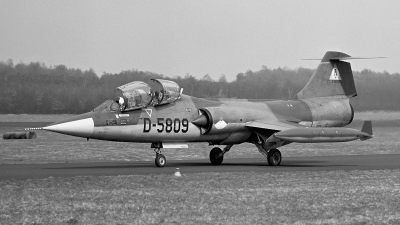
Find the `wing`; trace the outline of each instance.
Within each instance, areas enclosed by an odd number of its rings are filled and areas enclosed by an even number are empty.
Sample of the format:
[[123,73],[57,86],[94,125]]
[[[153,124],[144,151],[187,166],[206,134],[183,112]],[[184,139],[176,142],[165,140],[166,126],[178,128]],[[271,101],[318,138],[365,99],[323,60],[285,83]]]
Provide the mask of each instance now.
[[246,127],[254,128],[258,128],[262,129],[279,131],[302,127],[302,128],[306,127],[297,123],[286,121],[274,120],[276,121],[266,120],[257,120],[246,124]]
[[291,142],[286,142],[275,137],[273,134],[282,131],[301,127],[302,129],[306,126],[301,125],[296,121],[291,122],[291,120],[282,120],[276,119],[278,120],[259,120],[253,121],[247,124],[246,123],[246,127],[253,128],[257,136],[257,139],[252,139],[253,143],[257,146],[260,152],[266,156],[267,154],[266,149],[270,149],[282,146],[290,143]]

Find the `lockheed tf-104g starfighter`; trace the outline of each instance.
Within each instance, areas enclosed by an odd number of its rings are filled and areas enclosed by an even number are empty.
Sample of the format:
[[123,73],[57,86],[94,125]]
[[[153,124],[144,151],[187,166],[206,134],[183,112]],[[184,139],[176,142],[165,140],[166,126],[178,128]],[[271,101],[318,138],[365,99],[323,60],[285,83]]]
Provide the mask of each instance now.
[[223,149],[215,147],[210,151],[209,157],[212,164],[217,165],[222,164],[224,155],[234,145],[246,142],[253,143],[266,158],[270,166],[278,166],[281,162],[282,157],[280,151],[276,148],[295,142],[305,143],[328,142],[345,142],[359,139],[366,140],[372,137],[372,128],[370,120],[365,122],[361,130],[357,130],[343,127],[351,123],[354,116],[354,111],[348,100],[357,95],[350,63],[343,61],[353,58],[346,54],[329,51],[325,55],[307,84],[297,95],[297,100],[236,100],[225,99],[211,100],[198,98],[182,94],[182,89],[174,82],[161,79],[153,79],[150,85],[143,82],[136,81],[124,85],[117,88],[117,100],[107,100],[92,111],[50,125],[39,129],[91,139],[96,139],[113,141],[149,143],[156,153],[155,164],[159,167],[166,166],[166,157],[160,152],[164,148],[187,147],[188,142],[207,142],[211,145],[226,145]]

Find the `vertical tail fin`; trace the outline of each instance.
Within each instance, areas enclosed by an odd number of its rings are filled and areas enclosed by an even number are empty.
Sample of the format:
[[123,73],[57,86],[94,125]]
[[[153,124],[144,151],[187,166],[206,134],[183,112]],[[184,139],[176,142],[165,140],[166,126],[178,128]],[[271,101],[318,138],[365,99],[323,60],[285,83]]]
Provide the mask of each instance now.
[[299,99],[313,98],[322,97],[326,97],[341,96],[349,98],[357,96],[353,75],[350,63],[342,61],[341,60],[349,59],[352,57],[344,53],[338,52],[328,51],[323,58],[311,78],[306,85],[297,95]]

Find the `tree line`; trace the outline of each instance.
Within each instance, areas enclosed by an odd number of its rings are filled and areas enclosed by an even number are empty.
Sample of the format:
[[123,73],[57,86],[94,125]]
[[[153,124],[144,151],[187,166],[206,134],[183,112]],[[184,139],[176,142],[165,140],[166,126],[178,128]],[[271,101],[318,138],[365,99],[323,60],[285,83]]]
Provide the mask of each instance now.
[[[105,73],[99,76],[91,69],[83,71],[79,69],[69,68],[64,65],[47,66],[43,63],[33,62],[28,64],[20,63],[14,65],[11,59],[6,62],[0,62],[0,113],[5,114],[9,113],[18,114],[26,113],[33,114],[77,114],[90,111],[106,100],[115,98],[115,88],[132,81],[142,81],[149,83],[152,78],[168,79],[176,82],[184,89],[183,93],[197,97],[208,98],[235,98],[258,99],[296,99],[296,95],[306,84],[315,70],[304,68],[291,69],[283,68],[270,69],[264,65],[259,71],[248,71],[237,74],[235,80],[228,82],[223,74],[218,80],[213,80],[208,74],[199,79],[192,75],[178,76],[170,78],[156,73],[133,70],[128,70],[115,74]],[[387,72],[377,72],[365,69],[361,71],[353,71],[358,95],[350,101],[356,111],[377,110],[400,110],[400,73],[391,74]]]

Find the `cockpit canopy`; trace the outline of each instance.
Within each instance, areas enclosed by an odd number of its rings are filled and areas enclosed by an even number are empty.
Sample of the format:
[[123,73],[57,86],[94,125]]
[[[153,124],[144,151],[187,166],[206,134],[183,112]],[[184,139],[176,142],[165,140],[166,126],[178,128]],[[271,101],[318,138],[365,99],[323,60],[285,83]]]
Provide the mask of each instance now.
[[116,88],[116,93],[117,97],[116,101],[108,100],[99,106],[94,109],[94,111],[129,111],[143,108],[149,105],[155,106],[162,105],[174,102],[179,99],[181,94],[182,90],[179,85],[172,81],[160,79],[152,79],[152,86],[140,81],[135,81],[121,86]]
[[121,111],[128,111],[146,107],[147,106],[151,103],[153,96],[150,86],[143,82],[137,81],[120,86],[116,90],[118,98],[117,100],[121,106]]
[[181,90],[181,89],[178,84],[172,81],[160,79],[152,79],[154,86],[155,86],[153,102],[154,102],[154,105],[161,105],[173,102],[180,98]]

